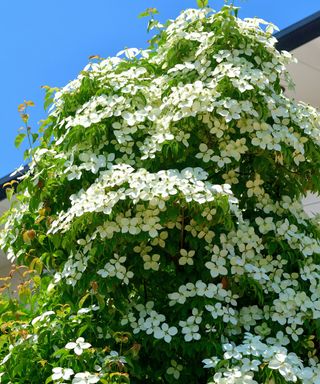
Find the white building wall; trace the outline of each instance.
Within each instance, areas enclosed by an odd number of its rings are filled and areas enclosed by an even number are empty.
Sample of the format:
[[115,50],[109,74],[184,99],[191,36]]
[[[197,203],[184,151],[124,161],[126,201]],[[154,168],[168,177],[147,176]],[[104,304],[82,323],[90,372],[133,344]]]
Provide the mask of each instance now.
[[[295,89],[291,91],[287,91],[288,95],[300,101],[300,100],[317,108],[320,108],[320,91],[319,93],[320,85],[320,36],[299,47],[291,52],[296,59],[297,57],[298,63],[296,64],[291,64],[288,68],[291,76],[295,84]],[[308,194],[308,196],[302,200],[305,210],[310,216],[314,216],[315,214],[320,213],[320,198],[313,194]]]

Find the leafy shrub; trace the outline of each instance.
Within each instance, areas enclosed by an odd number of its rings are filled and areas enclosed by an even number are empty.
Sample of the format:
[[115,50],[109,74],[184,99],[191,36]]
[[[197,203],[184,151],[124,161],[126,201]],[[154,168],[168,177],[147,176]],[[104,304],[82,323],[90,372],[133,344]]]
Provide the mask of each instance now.
[[160,31],[152,38],[149,50],[128,49],[121,53],[126,56],[93,61],[66,87],[56,92],[48,88],[46,103],[53,102],[49,116],[40,129],[40,144],[33,152],[29,171],[19,187],[17,202],[12,205],[1,240],[10,258],[29,267],[30,285],[21,300],[2,301],[1,367],[2,383],[40,383],[44,382],[101,383],[290,383],[314,384],[320,380],[320,367],[318,362],[320,305],[319,294],[319,225],[303,213],[300,200],[307,190],[319,192],[320,168],[319,115],[314,108],[287,98],[281,89],[286,77],[285,65],[291,61],[290,53],[276,51],[273,26],[258,19],[239,20],[236,8],[226,6],[216,14],[209,9],[186,10],[176,19],[163,26],[153,20],[150,26]]

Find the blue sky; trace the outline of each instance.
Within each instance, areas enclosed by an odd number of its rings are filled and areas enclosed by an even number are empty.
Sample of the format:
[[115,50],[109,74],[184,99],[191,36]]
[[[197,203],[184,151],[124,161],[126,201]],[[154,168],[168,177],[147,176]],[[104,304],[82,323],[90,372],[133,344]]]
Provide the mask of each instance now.
[[[90,55],[97,54],[103,57],[112,56],[125,47],[134,47],[143,48],[147,46],[148,35],[146,31],[147,19],[138,19],[137,15],[148,7],[156,7],[160,12],[159,18],[162,22],[169,18],[175,18],[183,8],[196,7],[196,0],[123,0],[119,1],[105,0],[56,0],[51,2],[41,0],[17,1],[1,0],[0,5],[0,28],[1,58],[0,62],[1,84],[0,109],[1,113],[0,124],[0,177],[12,171],[22,163],[23,148],[19,150],[14,148],[14,139],[21,124],[17,110],[17,105],[25,100],[33,100],[36,105],[32,110],[31,126],[37,127],[37,122],[46,116],[43,107],[43,92],[40,85],[47,85],[61,87],[74,78],[87,63]],[[257,16],[273,22],[282,29],[320,9],[319,0],[300,1],[296,0],[235,0],[235,4],[241,7],[240,17],[250,17]],[[210,6],[217,10],[222,6],[223,0],[210,0]]]

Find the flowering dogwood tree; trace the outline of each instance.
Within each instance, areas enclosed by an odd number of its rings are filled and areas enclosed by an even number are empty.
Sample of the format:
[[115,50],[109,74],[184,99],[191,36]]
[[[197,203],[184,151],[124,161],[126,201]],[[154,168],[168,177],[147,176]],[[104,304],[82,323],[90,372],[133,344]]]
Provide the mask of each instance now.
[[7,218],[1,241],[10,259],[29,267],[30,282],[19,301],[2,302],[1,377],[3,383],[205,383],[218,384],[295,383],[312,384],[320,382],[319,346],[320,296],[320,238],[318,222],[305,216],[300,201],[307,190],[320,192],[320,118],[314,108],[287,98],[281,89],[287,78],[285,65],[292,60],[290,54],[276,51],[273,26],[259,19],[238,19],[236,8],[225,6],[218,14],[209,9],[187,10],[164,26],[152,20],[151,27],[158,29],[148,50],[127,49],[115,58],[99,59],[89,64],[76,79],[57,92],[47,89],[47,102],[54,95],[50,114],[40,129],[41,143],[32,153],[32,161]]

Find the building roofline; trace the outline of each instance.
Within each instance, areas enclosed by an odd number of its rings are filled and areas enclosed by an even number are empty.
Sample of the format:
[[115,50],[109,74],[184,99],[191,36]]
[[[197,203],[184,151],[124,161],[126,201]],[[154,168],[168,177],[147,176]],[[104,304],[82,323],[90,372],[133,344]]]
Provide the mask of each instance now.
[[[6,198],[6,193],[5,191],[6,187],[2,187],[5,185],[3,184],[9,183],[14,180],[17,180],[17,178],[25,174],[29,168],[27,165],[25,165],[22,170],[18,172],[12,176],[9,174],[1,178],[0,179],[0,201]],[[15,187],[16,187],[16,185],[12,185]]]
[[320,36],[320,11],[319,11],[295,23],[275,34],[275,36],[278,40],[277,49],[282,50],[291,51],[299,47]]

